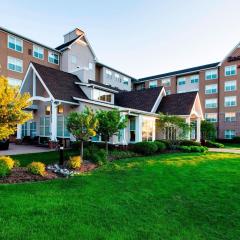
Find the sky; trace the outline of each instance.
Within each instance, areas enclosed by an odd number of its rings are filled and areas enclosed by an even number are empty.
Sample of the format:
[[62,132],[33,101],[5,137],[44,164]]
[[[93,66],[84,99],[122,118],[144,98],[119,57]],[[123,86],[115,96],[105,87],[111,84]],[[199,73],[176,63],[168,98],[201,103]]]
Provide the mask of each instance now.
[[99,1],[95,0],[88,1],[84,0],[43,0],[39,1],[25,0],[12,0],[10,1],[1,1],[0,26],[4,27],[51,47],[55,47],[63,43],[63,35],[77,27],[84,30],[96,54],[99,61],[114,68],[138,78],[220,61],[240,42],[240,28],[238,24],[240,20],[240,0],[188,0],[182,1],[178,0],[125,0],[117,1],[103,0]]

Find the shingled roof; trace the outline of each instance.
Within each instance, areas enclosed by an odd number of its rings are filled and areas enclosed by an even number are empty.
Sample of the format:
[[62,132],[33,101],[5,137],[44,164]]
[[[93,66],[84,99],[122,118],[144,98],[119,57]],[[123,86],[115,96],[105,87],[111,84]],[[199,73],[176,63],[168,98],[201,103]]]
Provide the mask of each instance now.
[[162,113],[172,115],[188,115],[190,114],[194,104],[197,94],[197,92],[189,92],[185,93],[181,93],[169,95],[163,97],[157,110],[157,112],[161,112]]
[[218,66],[220,62],[216,62],[214,63],[208,64],[195,67],[185,69],[171,72],[161,74],[147,77],[143,78],[141,78],[135,81],[135,83],[142,82],[147,81],[145,80],[150,80],[160,78],[167,77],[175,75],[181,75],[186,74],[192,72],[196,72],[205,69],[216,67]]
[[88,99],[87,97],[80,87],[75,84],[75,82],[80,82],[79,78],[75,75],[48,67],[32,62],[33,65],[36,70],[39,74],[49,90],[55,99],[66,101],[74,102],[73,97],[79,98]]
[[143,111],[151,112],[152,109],[163,87],[157,87],[155,88],[151,88],[142,90],[132,91],[127,92],[127,91],[122,92],[115,94],[115,105],[123,107],[135,109]]
[[79,38],[81,36],[78,36],[72,40],[65,43],[57,47],[56,46],[56,50],[59,50],[60,51],[68,47],[69,46]]

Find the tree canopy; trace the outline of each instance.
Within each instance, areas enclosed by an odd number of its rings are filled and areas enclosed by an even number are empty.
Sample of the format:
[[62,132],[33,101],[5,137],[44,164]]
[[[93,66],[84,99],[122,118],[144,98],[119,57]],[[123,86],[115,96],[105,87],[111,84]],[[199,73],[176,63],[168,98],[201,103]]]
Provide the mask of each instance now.
[[24,111],[24,109],[28,107],[32,104],[29,100],[30,98],[30,94],[28,93],[20,94],[18,88],[10,86],[8,83],[8,81],[5,77],[1,76],[0,77],[0,131],[0,140],[8,137],[16,132],[17,126],[18,124],[22,124],[31,119],[33,115],[29,112]]
[[214,140],[216,137],[216,128],[214,124],[205,120],[204,120],[202,121],[201,122],[201,136],[203,140]]

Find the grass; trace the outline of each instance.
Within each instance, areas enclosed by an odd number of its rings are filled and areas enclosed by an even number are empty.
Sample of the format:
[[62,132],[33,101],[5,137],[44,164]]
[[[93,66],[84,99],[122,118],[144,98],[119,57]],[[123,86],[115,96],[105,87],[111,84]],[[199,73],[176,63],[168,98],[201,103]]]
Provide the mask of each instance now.
[[[85,239],[114,239],[118,240],[127,239],[149,239],[178,240],[183,239],[200,240],[239,239],[240,233],[240,156],[236,154],[221,153],[193,154],[179,154],[163,154],[158,156],[123,160],[109,164],[91,173],[68,179],[59,179],[54,181],[11,185],[0,185],[0,239],[14,240],[23,239]],[[49,161],[54,158],[52,153],[42,153],[40,159]],[[20,160],[24,159],[27,156],[20,156]],[[36,159],[40,158],[37,154]]]

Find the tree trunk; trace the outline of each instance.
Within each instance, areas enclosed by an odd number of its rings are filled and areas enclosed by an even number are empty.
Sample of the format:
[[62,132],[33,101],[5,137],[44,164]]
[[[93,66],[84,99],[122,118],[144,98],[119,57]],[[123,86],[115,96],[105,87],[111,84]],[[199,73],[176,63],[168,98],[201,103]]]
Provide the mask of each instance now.
[[108,157],[108,141],[105,141],[106,147],[106,153]]
[[81,141],[80,155],[83,160],[83,141]]

